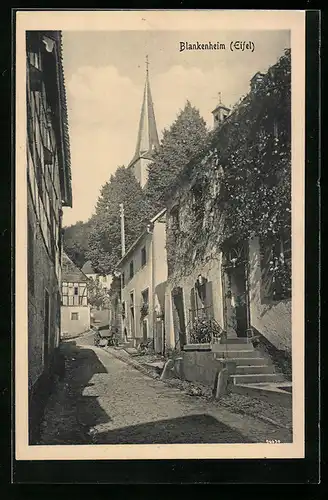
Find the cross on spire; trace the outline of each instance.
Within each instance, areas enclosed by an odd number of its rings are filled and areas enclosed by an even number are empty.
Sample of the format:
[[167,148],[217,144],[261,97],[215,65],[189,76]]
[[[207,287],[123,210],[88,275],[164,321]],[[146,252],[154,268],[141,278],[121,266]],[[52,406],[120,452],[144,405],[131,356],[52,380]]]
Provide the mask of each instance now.
[[219,98],[219,104],[222,104],[221,93],[222,92],[218,92],[216,96],[214,97],[213,98],[213,99],[217,99],[217,95]]
[[146,55],[146,73],[148,77],[149,68],[148,70],[149,65],[149,62],[148,55]]

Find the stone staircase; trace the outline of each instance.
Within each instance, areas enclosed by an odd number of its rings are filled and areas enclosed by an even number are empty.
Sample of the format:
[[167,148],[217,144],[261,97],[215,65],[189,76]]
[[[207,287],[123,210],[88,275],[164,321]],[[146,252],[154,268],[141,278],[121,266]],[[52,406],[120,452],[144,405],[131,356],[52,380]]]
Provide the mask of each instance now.
[[256,350],[250,340],[246,338],[229,339],[224,343],[212,344],[212,351],[217,359],[226,359],[234,362],[236,366],[235,373],[231,374],[234,386],[247,386],[255,384],[259,387],[259,384],[283,384],[285,380],[283,375],[275,372],[274,366]]

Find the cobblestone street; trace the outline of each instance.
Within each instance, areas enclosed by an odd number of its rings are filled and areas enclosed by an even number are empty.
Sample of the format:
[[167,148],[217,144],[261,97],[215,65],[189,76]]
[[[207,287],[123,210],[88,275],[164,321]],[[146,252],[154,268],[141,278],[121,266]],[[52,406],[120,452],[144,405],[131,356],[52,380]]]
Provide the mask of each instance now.
[[241,415],[223,407],[217,401],[210,402],[198,397],[192,397],[158,380],[154,380],[102,349],[93,346],[93,336],[89,335],[77,340],[63,343],[62,350],[66,359],[66,372],[64,380],[58,383],[56,388],[48,403],[41,429],[41,436],[39,444],[117,444],[188,443],[233,443],[264,442],[268,439],[278,439],[282,442],[291,442],[290,432],[250,416]]

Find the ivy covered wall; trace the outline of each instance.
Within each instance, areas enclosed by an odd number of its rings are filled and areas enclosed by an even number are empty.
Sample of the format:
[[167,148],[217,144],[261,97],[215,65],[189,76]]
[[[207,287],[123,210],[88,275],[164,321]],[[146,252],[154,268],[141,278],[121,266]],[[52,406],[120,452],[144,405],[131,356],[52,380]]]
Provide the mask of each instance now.
[[270,68],[266,74],[258,74],[253,80],[249,94],[240,102],[220,126],[209,134],[206,145],[198,156],[192,159],[179,177],[175,187],[167,195],[168,214],[167,235],[168,272],[170,280],[177,280],[180,275],[185,275],[191,272],[197,262],[205,262],[217,253],[222,244],[232,237],[235,241],[248,239],[257,236],[272,238],[284,231],[291,232],[291,58],[290,51],[286,50],[276,64]]
[[[183,289],[183,305],[186,323],[189,321],[190,291],[199,273],[213,283],[213,303],[215,320],[223,327],[221,268],[220,262],[222,249],[243,241],[249,242],[250,321],[252,325],[279,349],[291,351],[291,306],[290,297],[291,287],[290,246],[288,253],[288,261],[280,258],[280,241],[290,240],[291,228],[291,64],[290,50],[286,50],[282,57],[264,74],[258,74],[252,79],[250,92],[235,107],[221,125],[210,133],[206,144],[200,153],[190,161],[179,177],[175,186],[166,195],[167,210],[166,241],[168,268],[168,296],[176,286]],[[264,273],[273,297],[263,299],[263,279]],[[167,316],[167,331],[172,329],[173,319]],[[264,260],[267,269],[262,273]],[[258,263],[253,267],[255,257]]]

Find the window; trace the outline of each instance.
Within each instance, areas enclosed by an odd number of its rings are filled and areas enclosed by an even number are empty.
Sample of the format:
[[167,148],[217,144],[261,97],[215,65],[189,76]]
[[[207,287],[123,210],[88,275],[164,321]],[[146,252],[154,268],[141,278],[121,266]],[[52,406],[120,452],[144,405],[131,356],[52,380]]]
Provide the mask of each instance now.
[[142,319],[149,314],[149,290],[147,287],[147,289],[141,292],[142,298],[140,311],[141,317]]
[[77,295],[79,295],[79,287],[78,286],[74,286],[74,293],[75,297]]
[[130,263],[129,271],[130,279],[132,279],[134,275],[134,264],[133,259]]
[[130,307],[134,307],[134,292],[131,292],[130,295]]
[[71,320],[79,320],[79,313],[77,312],[72,312],[71,315]]
[[141,265],[144,266],[146,265],[147,258],[146,253],[146,247],[143,247],[141,250]]
[[125,286],[125,274],[126,273],[122,272],[121,277],[121,287],[124,288]]
[[149,289],[147,288],[146,290],[142,291],[142,300],[144,304],[148,304],[149,300]]

